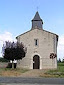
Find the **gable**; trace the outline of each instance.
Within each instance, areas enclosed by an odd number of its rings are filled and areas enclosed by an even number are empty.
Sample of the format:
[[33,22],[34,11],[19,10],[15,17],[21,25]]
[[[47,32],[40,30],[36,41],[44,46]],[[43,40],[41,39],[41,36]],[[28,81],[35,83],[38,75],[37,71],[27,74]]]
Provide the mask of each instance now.
[[[33,29],[26,32],[22,34],[21,34],[15,38],[18,39],[18,37],[20,37],[28,35],[27,37],[29,38],[31,34],[31,36],[32,36],[36,34],[39,35],[40,35],[41,32],[42,35],[42,37],[44,33],[46,35],[44,36],[48,35],[52,36],[50,35],[55,35],[57,39],[58,42],[58,35],[56,34],[45,30],[39,29],[36,28],[36,29]],[[37,30],[37,33],[36,31]]]

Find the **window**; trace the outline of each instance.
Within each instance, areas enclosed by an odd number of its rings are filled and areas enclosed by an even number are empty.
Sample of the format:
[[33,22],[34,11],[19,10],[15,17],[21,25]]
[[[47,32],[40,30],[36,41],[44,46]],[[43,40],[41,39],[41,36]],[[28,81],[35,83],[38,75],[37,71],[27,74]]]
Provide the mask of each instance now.
[[38,46],[38,39],[35,39],[35,46]]

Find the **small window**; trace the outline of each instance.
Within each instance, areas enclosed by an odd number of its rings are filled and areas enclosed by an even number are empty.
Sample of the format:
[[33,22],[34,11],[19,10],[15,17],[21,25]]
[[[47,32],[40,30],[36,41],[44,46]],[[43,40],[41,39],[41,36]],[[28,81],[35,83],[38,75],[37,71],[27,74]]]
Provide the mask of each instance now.
[[38,39],[35,39],[35,46],[38,46]]

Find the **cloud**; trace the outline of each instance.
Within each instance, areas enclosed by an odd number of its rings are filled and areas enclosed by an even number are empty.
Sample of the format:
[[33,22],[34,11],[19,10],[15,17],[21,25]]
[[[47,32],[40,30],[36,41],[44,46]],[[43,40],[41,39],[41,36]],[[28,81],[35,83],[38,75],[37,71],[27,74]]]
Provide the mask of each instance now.
[[60,35],[62,36],[59,36],[58,47],[57,54],[58,52],[58,59],[61,58],[61,61],[63,59],[64,55],[64,35]]
[[0,34],[0,42],[4,41],[2,42],[7,41],[9,41],[7,40],[12,41],[12,34],[9,32],[5,32],[2,34]]
[[12,33],[5,31],[7,32],[2,32],[4,33],[0,34],[0,56],[2,56],[2,52],[1,54],[2,50],[2,47],[4,42],[7,41],[15,41],[17,40],[13,37]]

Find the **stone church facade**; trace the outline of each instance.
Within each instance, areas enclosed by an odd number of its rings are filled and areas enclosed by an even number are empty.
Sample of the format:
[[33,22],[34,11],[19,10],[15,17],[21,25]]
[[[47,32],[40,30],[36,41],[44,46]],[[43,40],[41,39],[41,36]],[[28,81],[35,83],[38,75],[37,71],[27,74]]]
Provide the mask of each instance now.
[[21,41],[24,45],[25,46],[27,47],[27,51],[26,55],[22,60],[18,61],[17,67],[18,65],[19,69],[21,66],[21,68],[36,69],[56,69],[57,67],[57,50],[58,36],[57,34],[49,32],[45,30],[44,31],[42,24],[43,26],[43,22],[41,18],[40,17],[38,12],[37,11],[32,21],[32,26],[31,30],[28,31],[16,37],[17,41],[21,43]]

